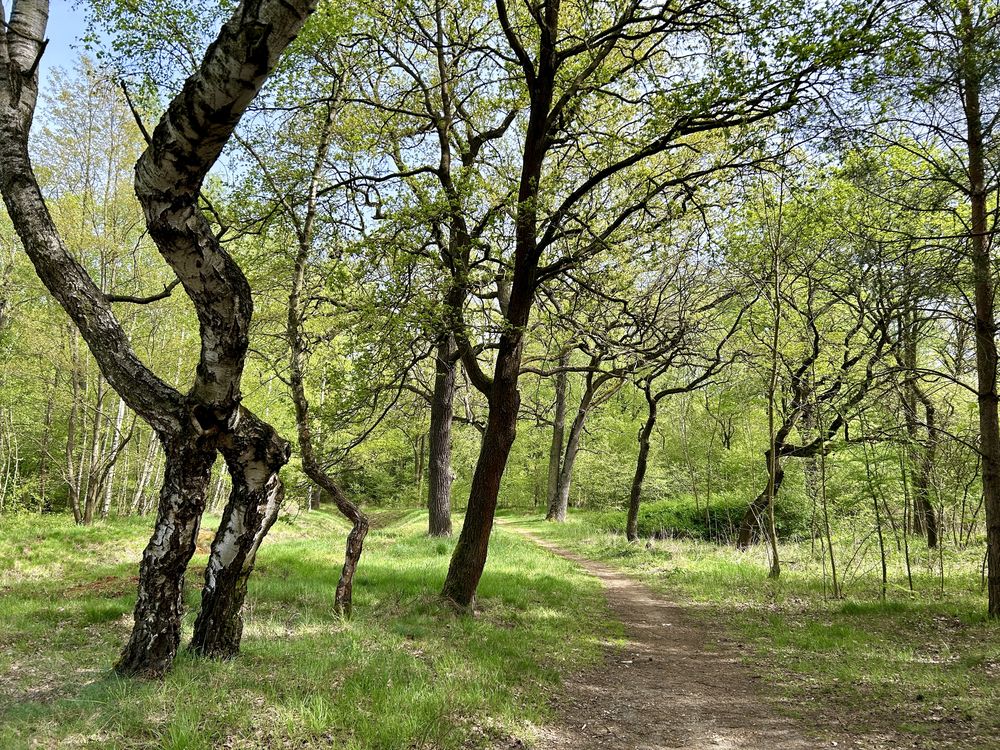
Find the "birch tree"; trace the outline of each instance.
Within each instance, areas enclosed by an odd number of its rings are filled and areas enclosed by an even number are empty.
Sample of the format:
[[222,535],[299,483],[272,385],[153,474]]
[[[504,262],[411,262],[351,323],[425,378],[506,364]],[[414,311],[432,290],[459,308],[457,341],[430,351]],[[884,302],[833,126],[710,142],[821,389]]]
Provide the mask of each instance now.
[[50,216],[29,156],[28,140],[38,94],[38,63],[44,51],[49,7],[45,0],[14,0],[7,18],[5,4],[0,10],[0,191],[18,236],[43,283],[73,320],[112,389],[158,433],[166,458],[155,530],[143,554],[132,634],[115,668],[120,674],[156,677],[169,670],[179,645],[184,572],[193,553],[214,461],[221,453],[232,478],[232,488],[210,556],[191,648],[204,655],[231,656],[238,651],[243,624],[240,612],[258,547],[276,517],[283,494],[278,472],[288,459],[290,446],[269,425],[241,405],[241,381],[253,308],[247,277],[222,246],[198,203],[201,186],[239,121],[316,5],[306,1],[249,0],[238,5],[160,120],[136,165],[135,186],[151,237],[197,311],[201,341],[199,361],[188,392],[179,392],[140,360],[109,299],[67,249]]

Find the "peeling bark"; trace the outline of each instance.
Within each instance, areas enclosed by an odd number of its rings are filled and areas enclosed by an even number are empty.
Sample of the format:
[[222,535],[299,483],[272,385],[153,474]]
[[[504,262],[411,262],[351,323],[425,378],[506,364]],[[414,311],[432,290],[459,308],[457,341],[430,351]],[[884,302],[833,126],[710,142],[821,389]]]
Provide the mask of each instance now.
[[191,646],[194,652],[207,656],[228,658],[238,654],[243,630],[242,607],[249,577],[254,567],[257,550],[276,519],[284,496],[283,487],[278,474],[290,457],[290,445],[270,426],[243,409],[240,418],[238,431],[223,444],[221,450],[232,478],[232,489],[213,543],[205,575],[201,611],[196,621]]
[[189,561],[195,550],[206,490],[215,458],[215,451],[194,435],[182,435],[162,441],[166,459],[163,484],[161,489],[155,531],[143,554],[140,570],[138,597],[134,612],[134,626],[129,640],[114,669],[121,675],[155,678],[164,675],[170,668],[180,643],[184,576]]

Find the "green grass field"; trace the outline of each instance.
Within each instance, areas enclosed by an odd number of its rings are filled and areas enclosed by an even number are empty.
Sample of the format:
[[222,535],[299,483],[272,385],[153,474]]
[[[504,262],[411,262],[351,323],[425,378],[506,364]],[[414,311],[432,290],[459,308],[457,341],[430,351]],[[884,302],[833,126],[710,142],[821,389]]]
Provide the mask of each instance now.
[[770,682],[776,684],[801,706],[803,720],[824,722],[849,734],[868,733],[890,737],[885,747],[1000,747],[1000,624],[986,620],[986,598],[981,589],[979,576],[982,548],[944,554],[944,591],[936,556],[917,549],[911,550],[915,593],[910,592],[900,553],[891,549],[889,586],[885,602],[881,598],[881,577],[877,549],[870,545],[847,566],[852,554],[849,539],[835,542],[847,580],[843,598],[833,599],[822,562],[813,556],[810,543],[784,544],[779,553],[786,562],[779,581],[768,580],[765,552],[761,546],[745,553],[711,543],[668,540],[629,544],[622,536],[608,533],[588,522],[588,513],[576,512],[563,526],[509,515],[508,521],[590,558],[607,562],[674,598],[692,603],[692,610],[721,632],[721,636]]
[[[247,605],[243,654],[232,662],[210,662],[181,653],[174,671],[161,683],[117,679],[108,671],[129,631],[137,562],[149,530],[150,519],[121,520],[82,528],[63,517],[7,516],[0,534],[0,748],[307,748],[390,749],[510,747],[514,737],[530,741],[535,726],[550,719],[548,703],[569,670],[598,660],[602,644],[620,635],[620,626],[609,620],[597,581],[503,527],[497,529],[475,616],[457,615],[437,598],[454,542],[426,538],[423,513],[396,511],[377,516],[355,584],[355,616],[343,621],[330,611],[346,527],[326,511],[282,518],[261,553]],[[799,706],[802,720],[847,734],[885,737],[885,747],[996,747],[1000,727],[1000,627],[986,620],[975,554],[946,556],[944,589],[931,557],[914,552],[914,594],[894,551],[886,601],[868,551],[845,568],[846,596],[836,600],[808,543],[782,546],[786,566],[779,581],[769,581],[762,549],[746,553],[702,542],[666,540],[635,545],[590,524],[586,513],[575,513],[566,525],[547,524],[536,517],[506,515],[505,524],[528,529],[591,558],[607,562],[683,602],[714,627],[723,648],[731,649]],[[193,624],[207,550],[201,549],[189,571],[187,628]]]
[[[138,560],[151,526],[151,519],[121,520],[79,528],[65,517],[5,516],[0,534],[0,748],[155,748],[194,750],[213,747],[386,749],[491,747],[512,735],[530,738],[532,725],[545,720],[549,695],[558,690],[561,673],[599,658],[601,643],[614,634],[596,581],[510,532],[497,530],[474,617],[455,614],[437,598],[454,542],[426,538],[423,513],[387,513],[370,535],[355,583],[355,615],[346,622],[333,615],[331,605],[342,553],[345,526],[325,511],[280,520],[260,554],[248,599],[242,655],[231,662],[202,661],[182,652],[173,671],[161,684],[118,679],[108,671],[129,631]],[[186,627],[194,622],[206,553],[195,557],[188,574]]]

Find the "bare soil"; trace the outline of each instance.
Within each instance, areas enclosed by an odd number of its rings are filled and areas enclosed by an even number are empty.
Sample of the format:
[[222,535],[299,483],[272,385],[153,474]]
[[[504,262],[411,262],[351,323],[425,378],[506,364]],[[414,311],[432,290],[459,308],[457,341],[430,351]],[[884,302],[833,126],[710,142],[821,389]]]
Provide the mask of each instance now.
[[741,662],[738,654],[689,611],[689,606],[668,601],[642,584],[605,565],[573,554],[524,530],[516,530],[543,547],[580,565],[602,582],[612,613],[624,624],[627,641],[623,649],[611,648],[601,666],[569,676],[554,707],[559,722],[540,731],[536,746],[541,750],[662,750],[678,748],[689,750],[796,750],[845,745],[804,731],[803,725],[781,710],[781,702],[764,675],[755,674]]

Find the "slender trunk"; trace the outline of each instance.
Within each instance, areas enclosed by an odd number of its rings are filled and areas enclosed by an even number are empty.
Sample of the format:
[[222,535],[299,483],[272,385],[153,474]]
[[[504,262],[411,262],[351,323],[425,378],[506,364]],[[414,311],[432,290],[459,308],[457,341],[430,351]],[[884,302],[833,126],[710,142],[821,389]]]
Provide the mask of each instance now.
[[[567,514],[574,467],[586,421],[598,390],[612,376],[604,375],[595,379],[593,373],[588,373],[583,395],[575,417],[570,429],[558,478],[556,520],[561,522],[565,521]],[[599,360],[595,358],[591,364],[595,364]]]
[[903,509],[903,533],[904,559],[908,581],[909,589],[912,593],[914,590],[909,544],[909,531],[910,525],[908,517],[911,510],[907,462],[901,451],[899,457],[904,504]]
[[[903,387],[903,414],[913,460],[912,481],[912,496],[913,506],[911,514],[913,532],[925,536],[929,547],[934,548],[938,543],[938,520],[931,498],[931,489],[938,442],[934,405],[918,384],[917,365],[917,349],[918,327],[915,305],[911,304],[900,323],[903,340],[901,362],[906,371]],[[923,406],[925,415],[923,427],[925,438],[921,441],[918,405]]]
[[435,382],[431,406],[428,470],[428,531],[431,536],[450,536],[452,532],[451,513],[451,489],[452,479],[451,456],[451,438],[453,407],[456,379],[456,364],[452,339],[449,335],[442,338],[438,346],[435,364]]
[[[561,501],[561,488],[562,460],[564,447],[566,406],[568,385],[568,372],[561,370],[555,376],[555,399],[548,467],[547,500],[547,509],[546,520],[565,521],[566,510]],[[565,351],[556,362],[560,368],[566,367],[569,362],[569,352]]]
[[44,428],[40,450],[39,481],[39,512],[51,512],[51,502],[47,493],[48,488],[49,456],[51,441],[55,396],[59,386],[60,374],[58,369],[54,372],[52,387],[49,392],[47,400],[44,421]]
[[347,537],[344,562],[335,592],[334,609],[338,613],[349,617],[353,604],[353,580],[369,528],[368,517],[343,492],[333,478],[323,468],[315,453],[309,415],[309,402],[305,391],[306,349],[302,328],[302,296],[311,244],[319,180],[328,150],[334,111],[332,106],[327,114],[326,124],[316,152],[305,219],[299,228],[298,245],[287,309],[286,333],[289,341],[290,377],[290,388],[296,416],[296,424],[303,470],[309,478],[330,495],[339,510],[353,525]]
[[931,496],[931,486],[933,481],[939,440],[936,421],[936,410],[930,398],[920,389],[916,387],[916,395],[924,407],[926,430],[926,444],[922,447],[917,475],[914,479],[914,493],[918,508],[923,520],[923,526],[929,548],[934,549],[939,545],[939,520]]
[[585,416],[579,420],[579,428],[575,422],[570,432],[560,470],[557,491],[557,506],[554,521],[565,522],[568,512],[568,507],[572,481],[573,470],[580,445],[580,439],[583,429]]
[[212,466],[215,459],[215,449],[204,447],[195,435],[170,438],[163,443],[166,461],[157,519],[153,534],[144,552],[140,568],[138,597],[134,613],[134,626],[130,638],[114,668],[119,674],[154,678],[162,676],[169,670],[180,644],[184,575],[187,565],[194,552]]
[[87,470],[87,483],[85,497],[84,524],[88,525],[92,524],[103,487],[101,465],[105,458],[104,443],[102,439],[101,425],[104,420],[103,408],[106,392],[104,378],[98,373],[95,405],[91,429],[92,438],[89,462]]
[[971,10],[966,1],[960,7],[963,36],[963,77],[965,85],[964,109],[967,129],[969,192],[971,207],[971,258],[974,288],[976,355],[980,449],[982,457],[982,482],[986,516],[988,575],[988,612],[991,617],[1000,617],[1000,419],[998,415],[996,327],[988,218],[985,154],[980,97],[981,77]]
[[[768,578],[778,578],[780,574],[780,562],[777,544],[774,510],[777,495],[779,464],[780,457],[778,451],[775,419],[778,363],[778,347],[780,339],[781,307],[781,297],[779,267],[779,246],[776,238],[772,247],[773,301],[774,316],[772,330],[771,353],[772,358],[768,396],[769,453],[768,458],[769,479],[767,485],[767,529],[771,550],[771,565]],[[780,234],[780,213],[778,230]]]
[[[818,462],[816,456],[810,456],[804,459],[804,465],[805,483],[807,494],[811,499],[810,530],[810,536],[811,552],[815,554],[815,545],[818,532],[817,526],[818,520],[817,508],[818,504],[817,499],[820,492]],[[815,405],[810,401],[802,411],[802,433],[807,441],[812,439],[816,433],[815,416]],[[815,391],[815,375],[813,371],[811,390]]]
[[627,539],[631,542],[638,542],[638,521],[643,483],[647,469],[650,444],[650,437],[655,425],[657,417],[657,403],[647,388],[645,392],[648,410],[646,420],[638,435],[639,451],[634,476],[631,486],[629,506],[627,515],[626,530]]
[[872,498],[876,523],[876,528],[878,537],[879,545],[881,568],[881,587],[880,598],[885,602],[887,591],[887,562],[885,546],[880,509],[877,497],[873,491]]
[[75,330],[70,330],[69,335],[71,362],[71,376],[72,398],[67,427],[66,448],[66,478],[68,489],[69,501],[74,517],[75,523],[79,525],[83,520],[80,504],[80,479],[76,472],[75,455],[77,443],[77,429],[82,399],[81,392],[79,366],[79,349]]
[[100,517],[106,520],[109,514],[112,497],[117,462],[124,444],[125,439],[122,434],[122,430],[126,407],[123,399],[119,399],[119,404],[115,420],[112,438],[113,442],[111,452],[107,459],[110,463],[106,475],[103,500],[100,512]]
[[414,450],[415,456],[415,464],[414,479],[418,498],[423,494],[423,481],[425,469],[425,458],[427,435],[422,433],[417,437]]
[[831,570],[831,575],[834,597],[839,599],[841,591],[838,577],[835,552],[830,521],[827,488],[827,474],[826,451],[821,449],[819,458],[820,466],[821,498],[826,544]]
[[157,440],[155,435],[151,431],[144,458],[138,471],[135,489],[131,506],[133,513],[144,514],[146,506],[145,493],[153,473],[156,458]]

